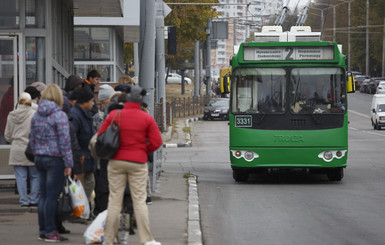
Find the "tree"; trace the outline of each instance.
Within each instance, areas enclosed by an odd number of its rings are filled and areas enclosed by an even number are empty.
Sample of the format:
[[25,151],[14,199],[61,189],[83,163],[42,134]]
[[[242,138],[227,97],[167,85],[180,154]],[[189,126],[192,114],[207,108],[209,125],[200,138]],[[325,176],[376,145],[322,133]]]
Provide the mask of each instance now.
[[[348,0],[318,0],[310,5],[308,19],[305,25],[310,25],[314,31],[321,31],[321,9],[323,9],[324,17],[323,40],[328,41],[333,40],[333,6],[336,6],[336,42],[343,45],[343,53],[347,55],[348,41]],[[350,57],[352,70],[365,71],[366,59],[366,0],[356,0],[351,2],[351,25],[350,32],[351,40],[350,44],[351,48]],[[384,29],[385,5],[385,0],[379,0],[375,1],[371,0],[369,10],[369,62],[370,74],[377,76],[381,74],[383,46],[382,43]]]
[[[211,5],[170,5],[172,12],[165,18],[165,26],[176,26],[177,30],[177,55],[170,55],[166,57],[169,63],[174,67],[178,67],[182,63],[193,60],[194,52],[194,45],[196,41],[205,41],[206,37],[207,18],[216,18],[219,14],[213,9]],[[170,2],[177,3],[181,2],[198,3],[203,2],[200,0],[194,0],[190,1],[180,0],[168,0],[164,3]],[[204,3],[217,3],[217,0],[205,0]]]

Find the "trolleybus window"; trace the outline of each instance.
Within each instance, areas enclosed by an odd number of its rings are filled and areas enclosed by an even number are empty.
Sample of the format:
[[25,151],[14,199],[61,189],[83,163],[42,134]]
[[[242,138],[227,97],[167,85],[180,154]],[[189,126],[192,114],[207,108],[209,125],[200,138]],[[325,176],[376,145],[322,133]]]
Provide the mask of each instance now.
[[285,70],[281,68],[239,68],[234,73],[234,79],[233,88],[234,94],[232,104],[232,113],[284,113],[286,106],[285,96],[286,94],[286,85]]
[[299,114],[313,114],[336,113],[344,113],[346,108],[346,99],[344,93],[344,85],[345,83],[343,70],[338,68],[294,68],[291,73],[290,100],[290,108],[292,113]]

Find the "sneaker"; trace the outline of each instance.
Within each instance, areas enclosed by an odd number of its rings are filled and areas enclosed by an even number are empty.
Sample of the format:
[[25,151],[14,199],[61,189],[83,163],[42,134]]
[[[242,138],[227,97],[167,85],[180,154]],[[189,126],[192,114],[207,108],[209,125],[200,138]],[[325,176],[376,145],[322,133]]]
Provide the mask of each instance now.
[[161,245],[161,243],[154,240],[151,241],[143,243],[145,244],[143,245]]
[[44,234],[40,234],[38,238],[38,240],[42,241],[46,239],[46,236]]
[[55,233],[52,234],[54,235],[46,235],[45,241],[48,242],[59,242],[68,241],[68,238],[66,238],[55,232]]
[[152,203],[152,197],[150,196],[146,198],[146,203],[147,205],[151,205]]

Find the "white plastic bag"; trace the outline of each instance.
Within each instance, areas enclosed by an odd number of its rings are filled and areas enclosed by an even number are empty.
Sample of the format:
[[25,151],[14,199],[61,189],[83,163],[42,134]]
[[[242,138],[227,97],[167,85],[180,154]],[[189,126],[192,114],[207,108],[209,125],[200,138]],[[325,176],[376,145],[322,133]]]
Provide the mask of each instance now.
[[84,233],[85,243],[88,244],[96,244],[103,243],[104,241],[104,228],[107,215],[107,210],[104,210],[104,211],[98,214],[98,215],[88,228],[86,230]]
[[90,215],[90,209],[88,200],[83,187],[80,181],[78,180],[75,181],[70,178],[69,177],[70,185],[70,195],[72,200],[73,208],[73,214],[77,217],[83,218],[84,219],[88,219]]

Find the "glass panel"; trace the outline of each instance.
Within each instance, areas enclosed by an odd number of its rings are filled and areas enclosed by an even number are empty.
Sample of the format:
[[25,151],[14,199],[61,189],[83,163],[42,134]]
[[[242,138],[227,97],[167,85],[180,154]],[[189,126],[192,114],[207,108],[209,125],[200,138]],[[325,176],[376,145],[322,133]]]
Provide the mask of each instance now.
[[75,60],[101,60],[108,61],[112,60],[110,52],[110,33],[109,28],[75,28],[74,35],[74,40],[75,44],[74,51],[74,56]]
[[0,40],[0,94],[1,98],[0,103],[0,144],[6,144],[4,137],[4,132],[9,112],[13,110],[14,102],[14,57],[13,40]]
[[45,28],[45,0],[25,0],[26,7],[25,11],[26,21],[26,27],[29,28]]
[[75,73],[84,79],[87,77],[88,72],[92,70],[96,70],[100,73],[101,77],[100,83],[105,83],[112,82],[113,74],[112,75],[113,65],[75,65]]
[[296,68],[292,70],[291,77],[291,101],[290,106],[293,113],[306,114],[337,113],[344,113],[346,108],[346,100],[344,92],[343,94],[345,83],[345,77],[343,71],[338,68]]
[[285,112],[285,101],[286,87],[285,70],[280,68],[243,68],[235,70],[234,75],[233,93],[234,93],[232,104],[232,113],[281,113]]
[[27,85],[37,81],[45,82],[45,39],[41,37],[27,37],[26,40],[26,81]]
[[1,0],[0,15],[0,27],[1,29],[12,28],[18,28],[19,26],[19,5],[17,0]]

